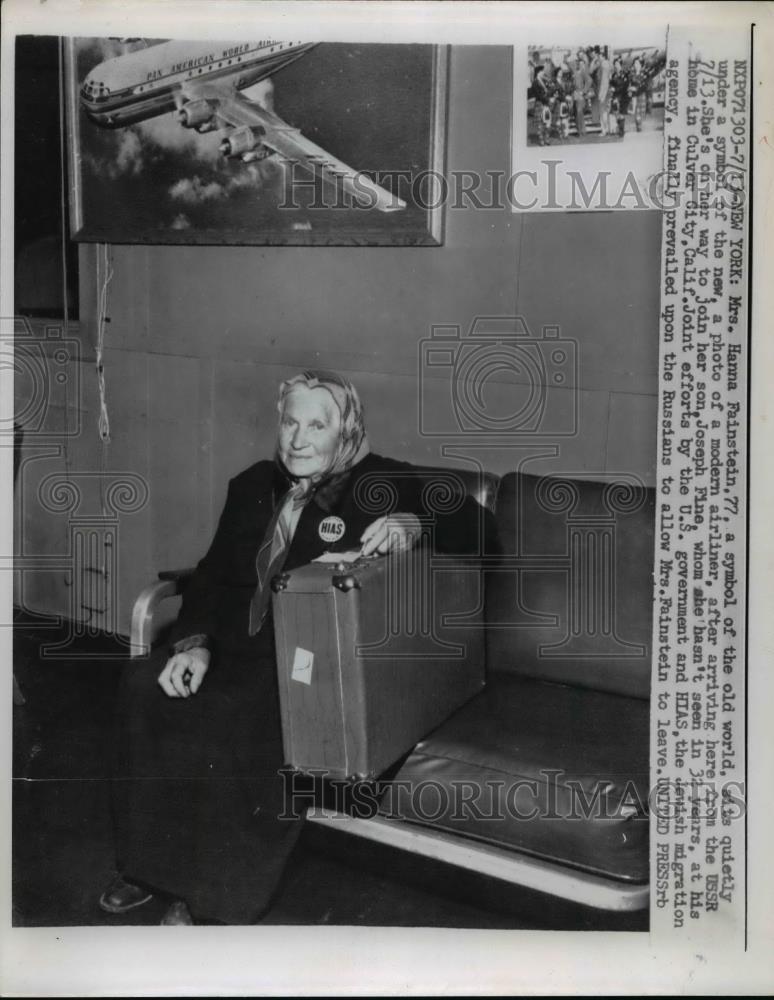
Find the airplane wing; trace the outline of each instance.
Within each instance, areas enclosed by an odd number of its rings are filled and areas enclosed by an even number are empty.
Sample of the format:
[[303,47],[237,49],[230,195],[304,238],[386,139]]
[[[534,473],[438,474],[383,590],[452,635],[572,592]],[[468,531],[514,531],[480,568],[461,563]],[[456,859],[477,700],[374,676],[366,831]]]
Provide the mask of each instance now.
[[329,183],[340,187],[357,201],[385,212],[397,211],[406,207],[405,201],[378,185],[366,175],[355,170],[336,158],[304,136],[300,130],[289,125],[277,115],[238,93],[211,85],[190,91],[190,95],[194,100],[205,98],[213,108],[213,115],[236,130],[232,135],[237,139],[236,131],[252,130],[258,145],[263,145],[291,163],[298,163],[320,176]]

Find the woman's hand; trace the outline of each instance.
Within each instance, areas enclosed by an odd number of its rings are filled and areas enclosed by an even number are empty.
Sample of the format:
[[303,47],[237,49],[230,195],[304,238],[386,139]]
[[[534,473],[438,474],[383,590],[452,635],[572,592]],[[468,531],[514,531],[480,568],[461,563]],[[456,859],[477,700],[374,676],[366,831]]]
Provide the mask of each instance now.
[[366,528],[361,537],[361,555],[380,554],[385,554],[389,552],[399,552],[410,548],[415,544],[421,533],[420,521],[416,515],[409,513],[395,513],[379,518]]
[[210,651],[201,647],[194,647],[189,650],[175,654],[167,662],[157,681],[165,693],[170,697],[179,697],[186,698],[191,694],[195,694],[201,685],[210,664]]

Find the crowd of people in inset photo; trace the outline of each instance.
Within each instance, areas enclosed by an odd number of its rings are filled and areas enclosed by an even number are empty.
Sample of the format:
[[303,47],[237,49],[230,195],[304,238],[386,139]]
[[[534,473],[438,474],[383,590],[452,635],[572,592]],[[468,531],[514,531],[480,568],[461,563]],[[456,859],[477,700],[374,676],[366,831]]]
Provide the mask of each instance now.
[[527,123],[529,144],[547,145],[554,141],[604,141],[625,136],[629,116],[637,132],[642,131],[644,123],[655,111],[654,95],[662,86],[665,51],[656,49],[613,51],[606,45],[574,49],[530,48],[528,67],[528,111],[532,121]]

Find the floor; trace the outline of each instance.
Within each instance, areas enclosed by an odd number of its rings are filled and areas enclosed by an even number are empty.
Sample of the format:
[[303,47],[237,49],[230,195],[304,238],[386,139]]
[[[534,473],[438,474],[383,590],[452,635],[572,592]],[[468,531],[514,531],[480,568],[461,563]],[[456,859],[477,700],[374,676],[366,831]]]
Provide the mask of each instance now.
[[[102,913],[96,901],[114,871],[109,800],[108,752],[116,687],[127,650],[102,636],[83,637],[45,656],[41,651],[66,639],[66,633],[49,620],[19,615],[14,626],[14,671],[26,702],[14,708],[13,811],[13,918],[15,926],[61,926],[158,924],[165,905],[160,899],[120,917]],[[647,915],[605,917],[388,849],[354,843],[351,838],[314,828],[308,824],[288,867],[280,893],[262,923],[499,928],[646,929]]]

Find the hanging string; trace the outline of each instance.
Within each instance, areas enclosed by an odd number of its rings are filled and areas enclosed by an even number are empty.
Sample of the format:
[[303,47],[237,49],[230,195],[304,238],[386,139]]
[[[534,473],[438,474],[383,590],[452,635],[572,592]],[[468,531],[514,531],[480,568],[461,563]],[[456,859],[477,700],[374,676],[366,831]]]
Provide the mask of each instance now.
[[[109,419],[106,401],[106,391],[104,371],[104,352],[105,324],[110,321],[107,316],[107,290],[114,273],[108,245],[102,244],[98,245],[97,265],[98,303],[96,357],[96,367],[100,406],[98,425],[99,435],[104,446],[110,443],[110,430]],[[100,276],[100,252],[102,256],[102,273]]]
[[[69,310],[67,254],[68,240],[67,211],[66,128],[65,91],[65,81],[63,51],[64,39],[60,38],[58,49],[59,88],[60,160],[60,226],[61,248],[61,266],[64,338],[69,336]],[[69,483],[69,453],[68,442],[69,420],[69,401],[68,386],[69,378],[64,379],[64,397],[62,445],[65,468],[65,478]],[[73,364],[77,363],[77,359],[72,359]]]
[[98,431],[101,443],[100,454],[100,493],[101,511],[104,517],[107,513],[104,496],[104,484],[108,469],[108,447],[110,443],[110,427],[106,396],[106,386],[104,368],[104,353],[105,327],[109,319],[107,315],[108,307],[108,288],[114,272],[109,248],[107,244],[98,244],[96,261],[97,267],[98,305],[97,318],[97,339],[95,347],[95,361],[99,398]]

